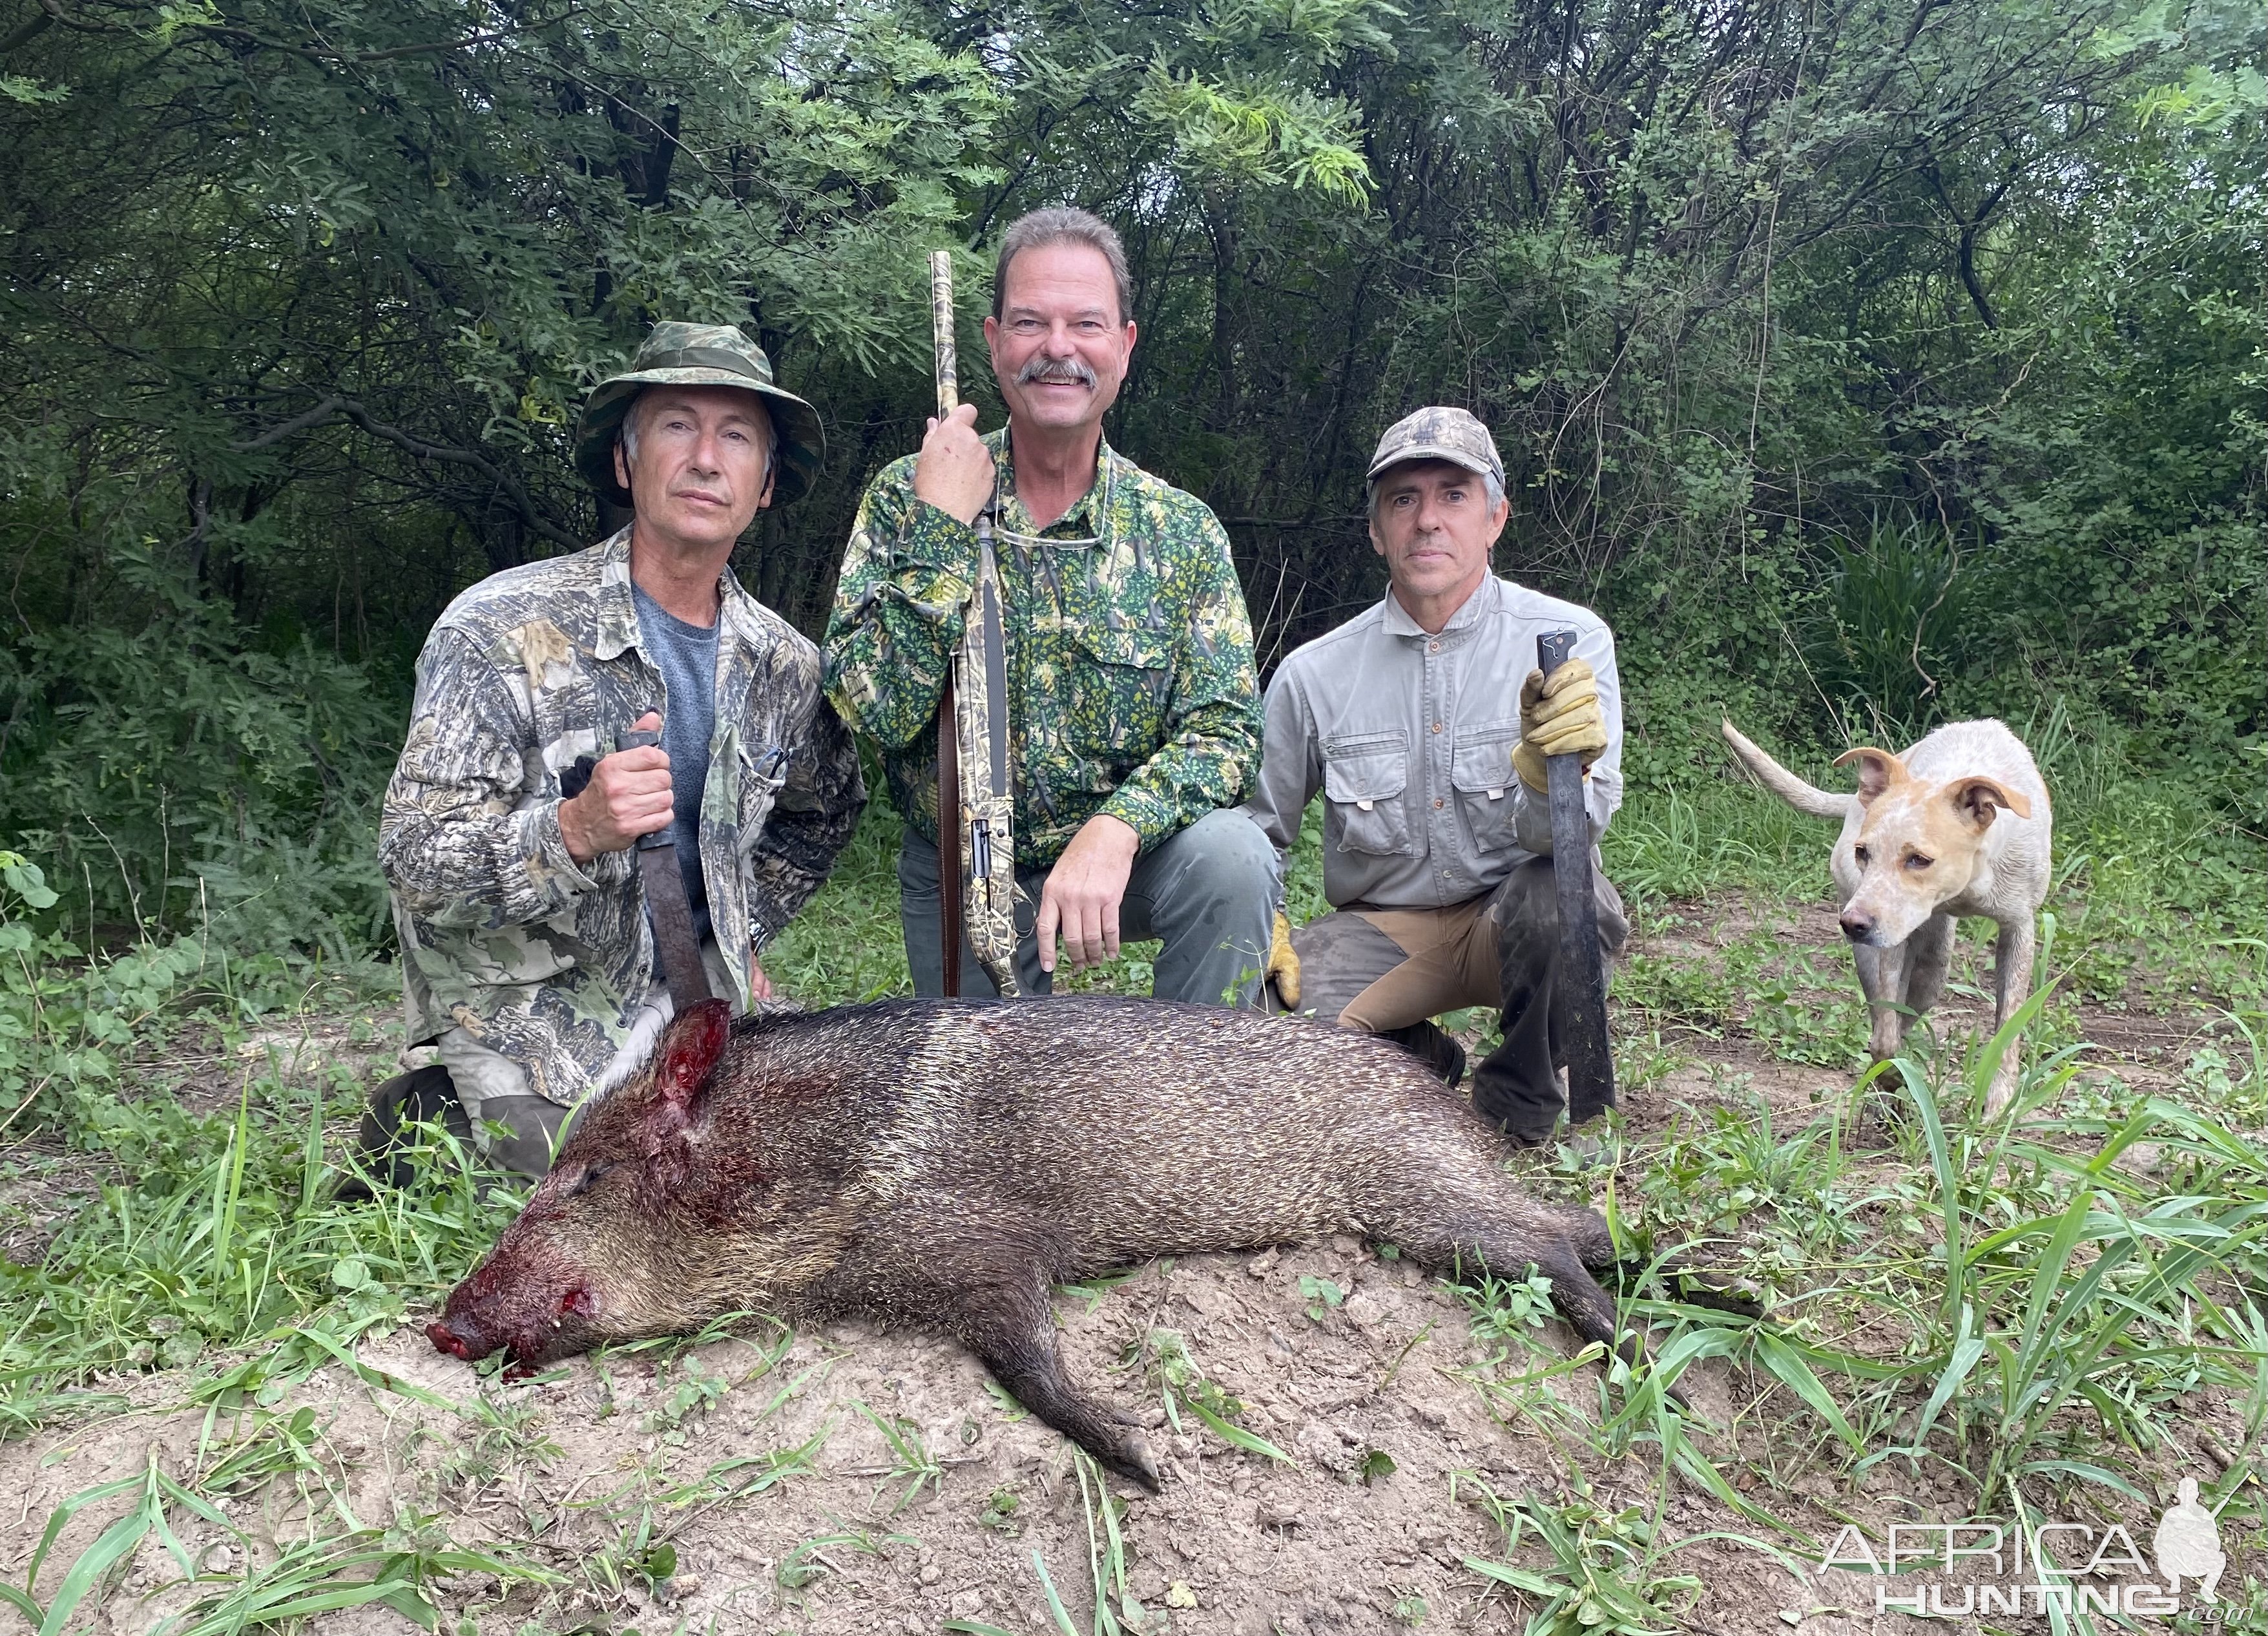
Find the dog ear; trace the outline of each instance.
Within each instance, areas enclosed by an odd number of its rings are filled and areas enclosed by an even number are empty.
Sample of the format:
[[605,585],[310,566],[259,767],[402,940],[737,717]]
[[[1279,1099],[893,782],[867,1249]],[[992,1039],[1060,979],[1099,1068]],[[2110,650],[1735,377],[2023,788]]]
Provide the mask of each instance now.
[[1832,763],[1838,768],[1858,760],[1861,764],[1857,795],[1862,804],[1869,803],[1894,785],[1907,780],[1908,774],[1904,763],[1896,757],[1877,748],[1864,747],[1847,751]]
[[1948,799],[1973,826],[1981,830],[1990,826],[1999,807],[2004,807],[2028,820],[2031,815],[2031,805],[2027,795],[2008,789],[1992,778],[1977,776],[1957,780],[1948,787]]

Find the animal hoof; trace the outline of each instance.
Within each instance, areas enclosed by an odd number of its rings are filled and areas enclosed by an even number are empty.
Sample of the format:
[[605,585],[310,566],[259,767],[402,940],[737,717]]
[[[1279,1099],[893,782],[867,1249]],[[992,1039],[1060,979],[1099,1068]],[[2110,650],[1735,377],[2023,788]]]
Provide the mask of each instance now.
[[1121,1444],[1117,1463],[1124,1473],[1153,1494],[1161,1491],[1162,1479],[1160,1469],[1145,1437],[1138,1431],[1127,1434]]

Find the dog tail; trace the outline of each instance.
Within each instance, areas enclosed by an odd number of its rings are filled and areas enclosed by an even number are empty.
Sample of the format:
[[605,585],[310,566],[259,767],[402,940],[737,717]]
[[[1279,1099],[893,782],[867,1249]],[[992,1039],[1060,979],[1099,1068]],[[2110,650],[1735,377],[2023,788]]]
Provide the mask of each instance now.
[[1795,808],[1812,815],[1841,819],[1848,813],[1852,797],[1845,793],[1831,793],[1815,787],[1789,771],[1742,733],[1727,719],[1721,725],[1723,734],[1735,754],[1763,785]]

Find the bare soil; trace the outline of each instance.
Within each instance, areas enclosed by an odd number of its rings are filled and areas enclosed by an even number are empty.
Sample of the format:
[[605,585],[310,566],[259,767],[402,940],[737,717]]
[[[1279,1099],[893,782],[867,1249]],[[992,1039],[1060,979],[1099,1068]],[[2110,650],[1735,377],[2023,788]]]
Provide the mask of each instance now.
[[[760,1330],[683,1352],[581,1360],[536,1382],[482,1382],[408,1326],[359,1348],[364,1378],[322,1369],[271,1409],[315,1409],[322,1471],[242,1490],[231,1520],[275,1546],[339,1526],[340,1505],[367,1523],[431,1521],[460,1544],[508,1544],[563,1576],[551,1591],[468,1574],[439,1593],[477,1631],[937,1632],[954,1619],[1029,1636],[1058,1628],[1045,1586],[1058,1592],[1073,1631],[1091,1631],[1101,1526],[1062,1438],[1015,1410],[960,1347],[928,1336],[844,1323],[785,1336]],[[1056,1306],[1071,1369],[1152,1430],[1167,1479],[1155,1498],[1120,1482],[1127,1586],[1150,1631],[1296,1636],[1395,1630],[1521,1631],[1528,1615],[1515,1597],[1465,1565],[1505,1559],[1482,1495],[1589,1496],[1604,1511],[1655,1504],[1660,1473],[1641,1457],[1604,1461],[1542,1403],[1478,1383],[1524,1365],[1474,1337],[1459,1300],[1411,1267],[1347,1240],[1150,1264],[1103,1290],[1063,1293]],[[127,1412],[0,1445],[0,1575],[19,1585],[46,1516],[66,1496],[158,1463],[187,1477],[203,1437],[223,1447],[253,1419],[181,1407],[187,1377],[151,1373],[99,1382],[136,1405]],[[1677,1628],[1703,1633],[1919,1631],[1926,1621],[1876,1610],[1873,1586],[1851,1573],[1798,1574],[1752,1545],[1704,1535],[1762,1532],[1705,1492],[1677,1483],[1666,1503],[1671,1536],[1696,1540],[1668,1562],[1703,1585]],[[1917,1481],[1881,1466],[1861,1484],[1788,1458],[1792,1416],[1745,1377],[1697,1374],[1700,1406],[1734,1424],[1711,1450],[1738,1485],[1824,1543],[1848,1520],[1873,1525],[1962,1517],[1971,1497],[1952,1480]],[[1845,1071],[1788,1065],[1733,1029],[1674,1038],[1681,1063],[1626,1104],[1626,1172],[1678,1121],[1758,1094],[1793,1129],[1851,1086]],[[1289,1465],[1235,1449],[1186,1417],[1176,1432],[1137,1352],[1159,1330],[1177,1332],[1207,1379],[1244,1405],[1241,1424],[1292,1455]],[[2088,1009],[2080,1026],[2105,1070],[2169,1087],[2201,1021]],[[148,1543],[89,1629],[141,1633],[184,1604],[176,1569]],[[1715,906],[1709,934],[1678,927],[1688,955],[1771,920],[1793,947],[1839,947],[1830,914]],[[1535,1384],[1576,1420],[1598,1414],[1598,1372],[1589,1365]],[[183,1544],[212,1572],[241,1573],[208,1525],[177,1517]],[[409,1630],[399,1615],[367,1607],[317,1620],[326,1632]],[[2235,1448],[2242,1433],[2232,1406],[2201,1394],[2195,1424]],[[65,1526],[54,1558],[70,1563],[111,1514],[98,1507]],[[1556,1323],[1535,1332],[1525,1366],[1544,1369],[1575,1345]],[[485,1393],[489,1415],[448,1412],[375,1382],[388,1380],[465,1404]],[[659,1537],[674,1544],[674,1572],[654,1585],[631,1566]],[[877,1420],[914,1434],[934,1466],[925,1478],[887,1441]],[[809,1457],[762,1491],[719,1498],[800,1447]],[[2256,1543],[2235,1532],[2225,1588],[2259,1571]],[[216,1061],[191,1094],[235,1094],[233,1065]],[[1977,1028],[1977,1002],[1955,999],[1940,1028]],[[1334,1308],[1301,1286],[1303,1274],[1350,1292]],[[2146,1549],[2156,1511],[2139,1507],[2124,1521]],[[689,1367],[730,1386],[687,1393]],[[2029,1613],[1992,1627],[2046,1631]]]

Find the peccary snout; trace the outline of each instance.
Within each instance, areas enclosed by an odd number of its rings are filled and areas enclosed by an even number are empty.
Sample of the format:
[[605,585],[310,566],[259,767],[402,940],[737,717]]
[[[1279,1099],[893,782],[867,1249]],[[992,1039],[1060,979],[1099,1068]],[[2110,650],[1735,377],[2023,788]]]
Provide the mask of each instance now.
[[468,1324],[454,1325],[446,1318],[426,1325],[426,1332],[438,1350],[467,1361],[475,1361],[490,1354],[494,1345]]
[[512,1258],[499,1260],[494,1252],[480,1271],[494,1274],[478,1292],[470,1279],[452,1293],[442,1318],[429,1324],[425,1331],[438,1350],[468,1362],[478,1361],[502,1349],[510,1353],[512,1374],[523,1374],[593,1344],[586,1324],[597,1305],[585,1285],[531,1277],[524,1283],[514,1281]]

